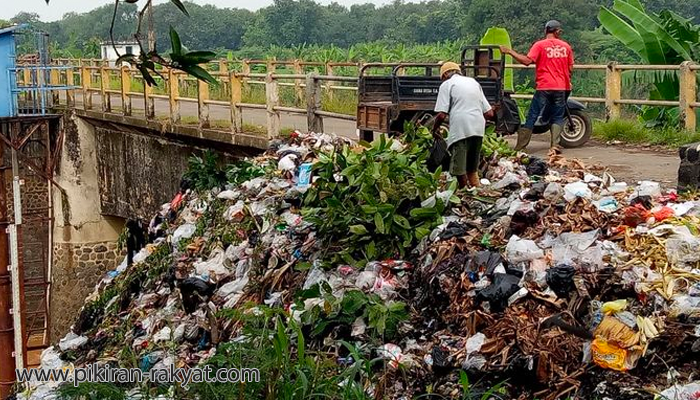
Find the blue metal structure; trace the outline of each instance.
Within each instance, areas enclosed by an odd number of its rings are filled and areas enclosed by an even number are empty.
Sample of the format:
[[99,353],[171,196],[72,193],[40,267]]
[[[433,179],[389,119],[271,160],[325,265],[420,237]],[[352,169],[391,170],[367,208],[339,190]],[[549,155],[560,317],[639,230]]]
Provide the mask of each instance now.
[[16,116],[16,100],[14,92],[17,86],[15,70],[16,66],[16,47],[15,32],[24,26],[19,25],[0,30],[0,117],[7,117]]
[[[72,89],[65,85],[50,84],[50,74],[52,70],[67,70],[71,67],[50,65],[48,50],[48,36],[44,33],[32,32],[26,24],[0,29],[0,118],[9,117],[47,115],[51,107],[51,92]],[[38,64],[30,65],[17,65],[17,48],[18,38],[24,36],[36,40],[36,49],[38,53]],[[18,85],[18,73],[28,71],[24,80]]]

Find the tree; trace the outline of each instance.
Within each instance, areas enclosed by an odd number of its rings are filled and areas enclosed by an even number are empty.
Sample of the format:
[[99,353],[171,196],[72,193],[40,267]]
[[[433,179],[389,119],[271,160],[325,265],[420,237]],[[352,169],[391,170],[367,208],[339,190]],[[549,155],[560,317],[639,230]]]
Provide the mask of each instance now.
[[[700,26],[694,24],[689,20],[667,10],[657,14],[647,12],[639,0],[615,0],[612,9],[603,6],[599,13],[599,19],[603,27],[618,40],[639,56],[645,63],[653,65],[676,65],[686,61],[692,61],[700,55]],[[675,71],[668,71],[647,75],[639,75],[643,78],[649,79],[654,88],[650,93],[650,98],[656,100],[677,100],[679,96],[679,77]],[[643,116],[647,122],[657,124],[671,121],[676,122],[678,114],[678,109],[670,110],[658,108],[646,108]]]
[[[216,84],[216,79],[198,65],[211,61],[217,56],[214,52],[202,51],[189,52],[182,45],[178,34],[171,26],[170,30],[171,50],[169,59],[164,58],[158,51],[155,42],[146,47],[143,43],[142,28],[144,24],[144,18],[148,15],[149,31],[153,28],[152,0],[145,0],[145,4],[138,13],[136,21],[136,30],[133,36],[136,40],[141,50],[140,55],[126,54],[118,56],[117,64],[128,62],[136,67],[141,73],[146,83],[150,85],[157,85],[153,75],[160,75],[156,67],[158,65],[181,70],[201,80]],[[116,30],[119,19],[131,15],[128,11],[120,13],[120,0],[115,0],[109,27],[110,42],[113,43],[115,52],[120,55],[115,44],[118,36]],[[179,0],[170,0],[183,14],[189,15],[185,5]],[[132,0],[127,3],[136,3],[140,0]],[[45,0],[48,5],[50,0]]]

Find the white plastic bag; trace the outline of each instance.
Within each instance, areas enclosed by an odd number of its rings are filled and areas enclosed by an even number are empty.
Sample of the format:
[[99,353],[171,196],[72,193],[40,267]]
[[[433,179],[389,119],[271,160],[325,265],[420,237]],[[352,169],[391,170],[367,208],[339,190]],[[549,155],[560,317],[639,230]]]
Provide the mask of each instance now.
[[501,190],[513,184],[523,185],[524,179],[518,175],[512,172],[507,172],[504,177],[493,185],[492,187],[497,190]]
[[482,333],[477,333],[469,338],[466,343],[465,348],[467,354],[475,353],[480,351],[487,337]]
[[194,266],[196,273],[200,276],[207,276],[214,281],[220,280],[231,274],[231,271],[228,266],[224,250],[220,248],[216,248],[210,255],[209,259],[206,261],[195,262]]
[[224,219],[228,221],[235,221],[240,222],[245,216],[244,212],[245,204],[241,199],[234,205],[230,206],[224,214]]
[[549,183],[544,192],[543,197],[547,200],[554,200],[562,196],[563,194],[563,190],[560,184],[559,184],[555,182],[550,182],[552,183]]
[[699,395],[700,391],[700,381],[696,382],[690,383],[686,385],[676,385],[661,392],[656,398],[656,400],[698,400],[700,397]]
[[578,198],[591,199],[593,195],[592,191],[590,189],[586,183],[580,181],[568,184],[564,188],[564,199],[570,202]]
[[279,160],[278,164],[278,168],[279,170],[287,172],[292,171],[296,168],[296,164],[297,156],[294,154],[289,154]]
[[531,261],[542,258],[544,257],[544,253],[537,245],[534,241],[522,239],[516,235],[513,235],[508,242],[506,249],[506,257],[509,262],[517,264],[518,263]]
[[693,264],[700,261],[700,239],[692,236],[685,237],[674,237],[667,239],[665,247],[666,247],[667,259],[672,265],[685,264]]
[[634,191],[630,197],[630,200],[642,196],[649,196],[653,198],[659,197],[662,193],[660,184],[656,182],[650,181],[641,181]]
[[172,245],[177,246],[182,239],[187,239],[191,238],[194,234],[196,230],[196,225],[187,223],[179,226],[174,232],[172,238]]
[[70,331],[64,338],[60,339],[59,344],[59,348],[64,352],[70,350],[74,350],[82,346],[88,342],[88,337],[78,335]]

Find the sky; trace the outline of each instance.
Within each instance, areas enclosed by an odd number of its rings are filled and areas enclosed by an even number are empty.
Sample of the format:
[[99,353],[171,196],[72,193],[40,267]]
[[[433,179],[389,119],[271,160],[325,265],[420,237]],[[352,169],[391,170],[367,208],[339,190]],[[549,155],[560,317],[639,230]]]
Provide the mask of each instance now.
[[[0,9],[0,19],[9,19],[21,12],[31,12],[39,14],[42,20],[47,22],[58,20],[67,12],[75,12],[82,13],[106,4],[113,4],[115,0],[52,0],[48,6],[44,0],[2,0],[4,4]],[[252,10],[256,10],[272,3],[272,0],[189,0],[198,4],[211,4],[219,7],[236,8],[246,8]],[[348,6],[354,4],[366,3],[385,4],[391,0],[335,0],[337,3]],[[319,3],[328,4],[332,2],[331,0],[317,0]],[[155,0],[155,4],[163,3],[168,0]]]

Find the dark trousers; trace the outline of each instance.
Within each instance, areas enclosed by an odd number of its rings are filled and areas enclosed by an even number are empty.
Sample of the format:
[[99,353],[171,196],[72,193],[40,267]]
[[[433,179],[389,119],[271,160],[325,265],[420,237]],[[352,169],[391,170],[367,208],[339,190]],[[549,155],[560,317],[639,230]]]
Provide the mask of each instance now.
[[550,109],[551,117],[551,124],[564,125],[566,110],[566,104],[569,91],[560,91],[548,90],[540,91],[536,91],[532,101],[524,127],[531,130],[533,129],[538,118],[545,108],[545,107]]

